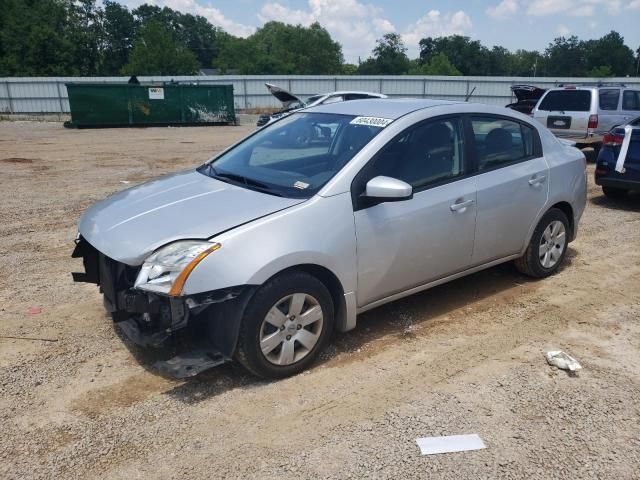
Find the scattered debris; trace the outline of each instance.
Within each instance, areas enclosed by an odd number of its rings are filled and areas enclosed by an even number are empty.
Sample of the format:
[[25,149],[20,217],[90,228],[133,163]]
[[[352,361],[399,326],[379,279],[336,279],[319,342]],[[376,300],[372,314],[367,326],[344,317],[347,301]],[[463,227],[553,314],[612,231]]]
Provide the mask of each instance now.
[[480,437],[476,434],[470,434],[468,435],[460,435],[418,438],[416,441],[420,449],[422,455],[426,455],[467,451],[477,450],[486,448],[486,446]]
[[31,315],[39,314],[42,312],[42,308],[40,307],[30,307],[27,309],[27,313]]
[[120,183],[124,184],[128,184],[132,182],[125,180],[120,180]]
[[59,340],[56,338],[47,338],[31,337],[9,336],[4,335],[0,335],[1,340],[2,339],[14,339],[18,340],[39,341],[52,342],[56,342]]
[[583,367],[572,357],[562,351],[550,351],[546,353],[546,357],[548,364],[564,370],[569,370],[570,372],[574,372],[579,370]]

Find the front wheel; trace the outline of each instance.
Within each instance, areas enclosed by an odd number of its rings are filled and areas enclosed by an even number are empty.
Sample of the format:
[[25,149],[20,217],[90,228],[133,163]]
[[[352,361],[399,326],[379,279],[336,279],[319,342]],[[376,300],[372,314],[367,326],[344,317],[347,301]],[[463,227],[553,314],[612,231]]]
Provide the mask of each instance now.
[[296,374],[308,367],[317,357],[328,341],[333,328],[334,318],[334,308],[331,296],[324,284],[314,277],[304,272],[289,272],[271,279],[260,288],[249,303],[243,317],[236,356],[239,362],[255,375],[265,378],[282,378]]
[[553,208],[544,215],[535,229],[527,249],[522,257],[516,260],[515,264],[519,271],[534,278],[543,278],[551,275],[556,272],[564,259],[568,244],[570,227],[566,215],[559,209]]

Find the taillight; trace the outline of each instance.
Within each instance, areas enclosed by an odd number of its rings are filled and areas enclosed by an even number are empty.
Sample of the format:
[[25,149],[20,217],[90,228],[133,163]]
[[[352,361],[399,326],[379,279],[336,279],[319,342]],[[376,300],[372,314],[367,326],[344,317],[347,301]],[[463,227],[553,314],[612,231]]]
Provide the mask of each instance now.
[[589,116],[588,124],[588,128],[591,129],[596,129],[598,126],[598,115],[596,114],[594,114]]
[[603,145],[606,146],[618,146],[622,145],[624,139],[624,135],[620,135],[613,133],[609,132],[604,135],[603,140]]

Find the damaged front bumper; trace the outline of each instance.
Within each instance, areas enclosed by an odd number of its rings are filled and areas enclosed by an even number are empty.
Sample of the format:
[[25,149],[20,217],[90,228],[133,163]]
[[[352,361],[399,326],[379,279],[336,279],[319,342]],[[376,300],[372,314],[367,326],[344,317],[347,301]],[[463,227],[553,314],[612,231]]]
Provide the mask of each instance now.
[[186,351],[167,361],[159,362],[155,365],[161,372],[177,378],[184,378],[229,361],[234,356],[243,311],[254,290],[253,286],[239,286],[187,296],[171,297],[135,289],[133,285],[140,269],[111,259],[97,250],[80,236],[71,257],[83,259],[85,273],[72,272],[74,282],[94,283],[99,286],[104,298],[104,306],[123,332],[133,343],[143,346],[163,346],[179,331],[189,332]]

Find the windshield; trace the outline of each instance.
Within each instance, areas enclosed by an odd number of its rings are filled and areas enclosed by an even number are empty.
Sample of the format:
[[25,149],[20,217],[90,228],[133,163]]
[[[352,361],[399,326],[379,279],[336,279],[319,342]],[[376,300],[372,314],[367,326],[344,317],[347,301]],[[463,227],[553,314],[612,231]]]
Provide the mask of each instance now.
[[590,111],[591,97],[591,92],[588,90],[557,90],[548,92],[541,102],[537,110],[550,111],[562,111],[585,112]]
[[309,198],[323,186],[357,153],[378,133],[382,130],[382,126],[364,125],[357,119],[368,118],[344,115],[315,113],[295,113],[276,122],[259,131],[213,161],[200,167],[198,171],[219,180],[275,195],[296,198]]

